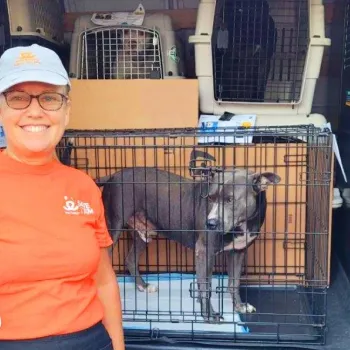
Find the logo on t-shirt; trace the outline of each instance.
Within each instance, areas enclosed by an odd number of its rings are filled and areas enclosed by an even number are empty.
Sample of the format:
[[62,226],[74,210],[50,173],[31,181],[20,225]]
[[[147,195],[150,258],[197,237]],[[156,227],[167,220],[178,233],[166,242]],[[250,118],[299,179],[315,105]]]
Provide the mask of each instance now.
[[89,215],[94,214],[94,212],[89,203],[78,200],[76,202],[74,199],[70,198],[70,199],[66,196],[64,197],[65,203],[66,204],[63,206],[63,210],[64,208],[66,214],[71,215],[81,215],[81,214],[85,215]]

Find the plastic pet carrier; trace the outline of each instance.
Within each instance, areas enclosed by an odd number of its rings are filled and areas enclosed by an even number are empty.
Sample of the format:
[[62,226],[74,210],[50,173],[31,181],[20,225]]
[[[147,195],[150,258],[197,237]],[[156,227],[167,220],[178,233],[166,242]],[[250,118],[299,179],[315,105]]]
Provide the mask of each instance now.
[[118,17],[119,13],[83,15],[76,20],[71,44],[70,67],[70,76],[79,79],[151,79],[182,78],[184,74],[180,43],[176,38],[170,17],[164,14],[146,14],[138,21],[123,21]]
[[325,47],[330,45],[330,39],[325,37],[324,9],[321,0],[200,0],[195,34],[188,39],[195,45],[195,54],[196,74],[199,81],[201,113],[219,115],[227,111],[236,114],[253,114],[257,116],[256,125],[273,125],[308,124],[323,125],[326,121],[325,116],[318,114],[310,114],[316,85],[319,74]]
[[60,0],[8,0],[6,1],[2,1],[2,11],[8,14],[8,22],[10,35],[12,44],[10,46],[27,45],[35,43],[48,47],[55,48],[63,45],[64,39],[63,21],[64,17],[64,9],[60,1]]

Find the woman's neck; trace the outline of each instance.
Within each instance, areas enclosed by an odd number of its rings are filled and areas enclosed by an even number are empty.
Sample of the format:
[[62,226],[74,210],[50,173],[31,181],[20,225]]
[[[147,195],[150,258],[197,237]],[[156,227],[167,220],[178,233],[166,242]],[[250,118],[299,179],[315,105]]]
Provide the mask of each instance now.
[[55,159],[57,159],[55,152],[49,153],[43,153],[39,155],[35,156],[22,154],[17,153],[12,150],[8,148],[6,148],[3,152],[10,157],[22,163],[24,163],[30,165],[41,165],[49,163]]

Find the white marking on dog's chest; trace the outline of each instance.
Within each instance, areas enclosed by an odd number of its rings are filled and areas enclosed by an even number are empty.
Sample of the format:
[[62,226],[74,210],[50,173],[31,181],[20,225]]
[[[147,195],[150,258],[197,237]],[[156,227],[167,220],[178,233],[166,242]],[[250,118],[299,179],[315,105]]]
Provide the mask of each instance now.
[[229,251],[234,249],[234,243],[232,240],[229,244],[225,245],[223,250],[221,250],[221,252],[224,251]]
[[245,249],[247,245],[248,245],[254,240],[257,238],[256,236],[252,237],[249,235],[248,237],[246,232],[243,235],[235,239],[223,247],[225,248],[219,252],[235,250],[240,250]]

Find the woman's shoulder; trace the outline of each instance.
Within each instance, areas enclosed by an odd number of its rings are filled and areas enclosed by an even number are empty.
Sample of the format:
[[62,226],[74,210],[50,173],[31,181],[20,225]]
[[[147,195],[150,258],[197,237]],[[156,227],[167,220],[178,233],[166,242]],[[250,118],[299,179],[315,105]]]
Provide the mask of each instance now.
[[67,177],[67,178],[76,183],[77,183],[78,180],[79,185],[83,185],[88,186],[97,187],[97,186],[93,178],[86,172],[84,170],[61,164],[60,168],[63,173],[63,175]]

